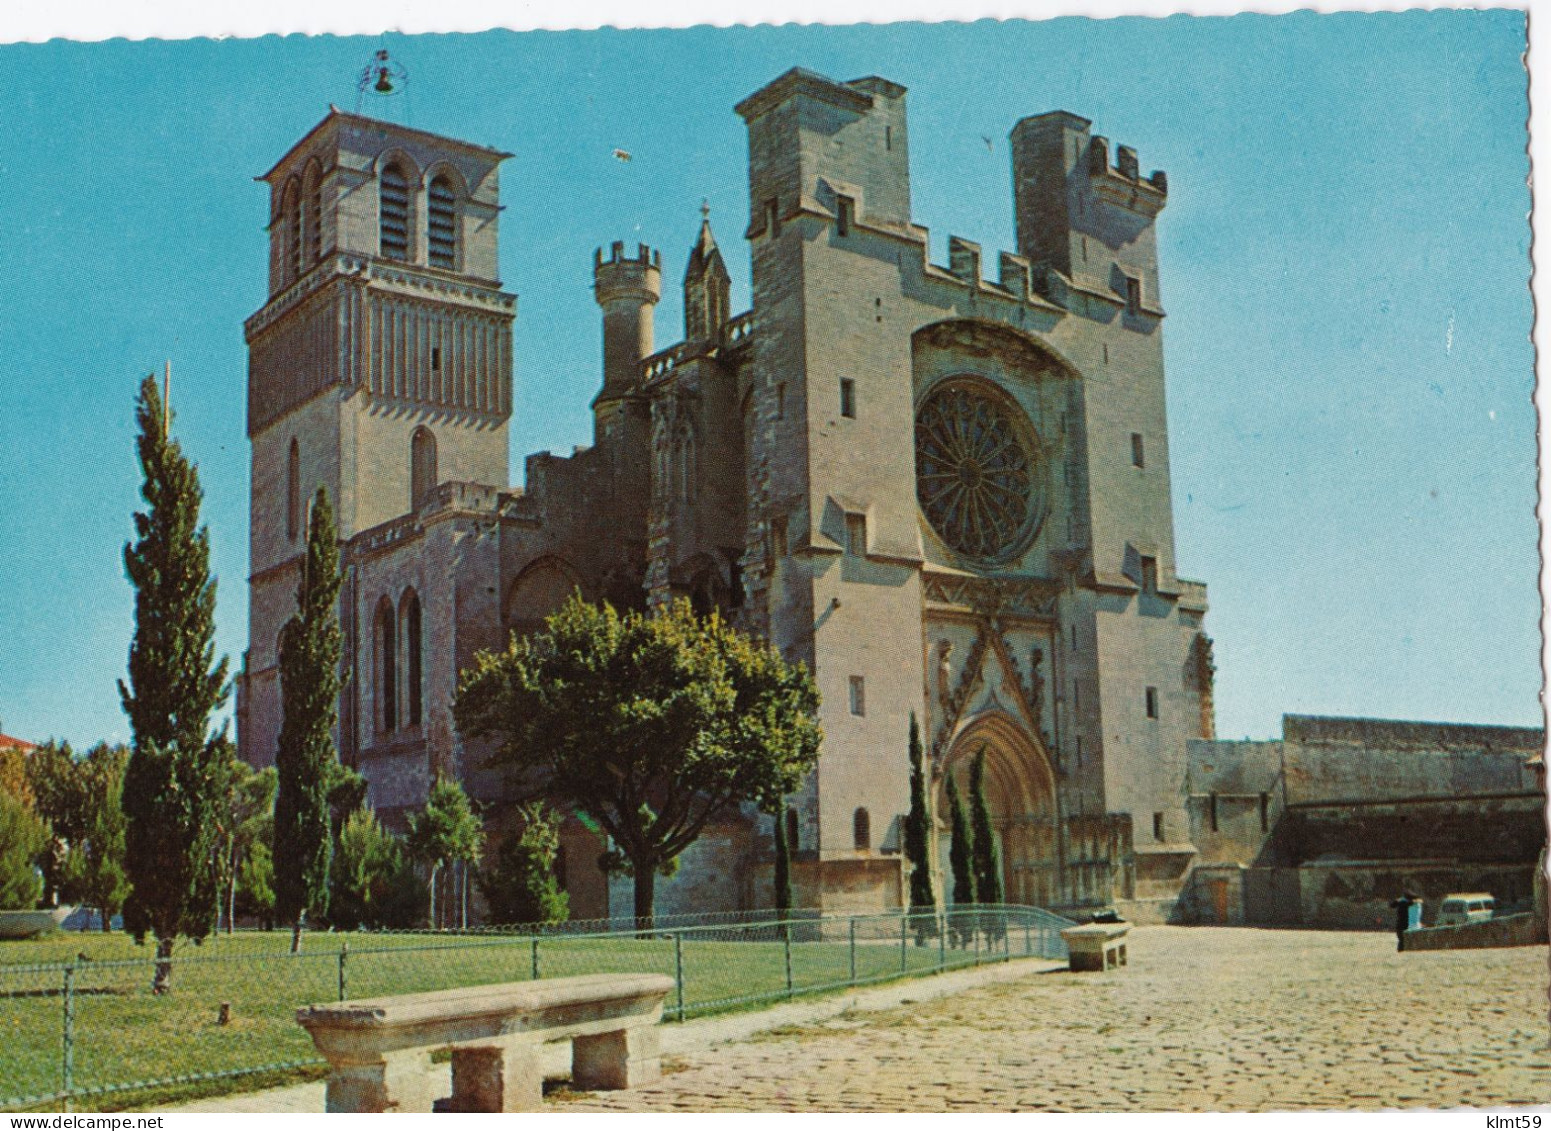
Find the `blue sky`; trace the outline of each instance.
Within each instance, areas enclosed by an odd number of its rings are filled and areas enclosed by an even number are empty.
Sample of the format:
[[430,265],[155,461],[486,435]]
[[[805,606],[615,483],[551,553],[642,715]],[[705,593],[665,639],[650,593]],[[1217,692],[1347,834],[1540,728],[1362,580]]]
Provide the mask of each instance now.
[[128,736],[114,684],[125,668],[133,605],[120,558],[138,496],[130,411],[137,379],[172,357],[178,436],[200,465],[220,587],[218,646],[238,661],[246,639],[245,317],[264,301],[266,191],[253,180],[334,104],[354,108],[356,70],[382,42],[411,69],[411,123],[514,152],[503,173],[502,280],[519,295],[512,466],[527,452],[588,442],[600,347],[589,276],[592,247],[620,238],[661,247],[674,285],[658,310],[658,342],[672,342],[681,323],[675,288],[706,197],[743,307],[747,301],[745,136],[732,104],[793,64],[845,79],[876,72],[909,86],[914,210],[941,262],[950,231],[994,249],[1013,247],[1006,132],[1021,115],[1068,108],[1169,175],[1171,195],[1159,229],[1179,571],[1210,583],[1221,735],[1271,736],[1283,711],[1539,725],[1540,649],[1529,246],[1523,13],[1448,11],[968,24],[450,35],[0,46],[0,381],[0,718],[7,733],[87,742]]

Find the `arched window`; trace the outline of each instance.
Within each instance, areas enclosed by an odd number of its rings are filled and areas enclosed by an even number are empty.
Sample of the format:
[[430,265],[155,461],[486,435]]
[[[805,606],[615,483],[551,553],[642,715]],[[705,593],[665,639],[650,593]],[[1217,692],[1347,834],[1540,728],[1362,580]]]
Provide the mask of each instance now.
[[789,807],[786,812],[786,836],[788,851],[794,854],[799,850],[800,844],[799,834],[800,830],[798,814],[795,809]]
[[318,162],[314,160],[309,162],[304,173],[302,188],[301,258],[303,266],[315,263],[321,255],[321,177]]
[[409,259],[409,184],[401,166],[391,162],[382,171],[380,178],[379,222],[380,228],[380,254],[385,258],[404,261]]
[[854,812],[853,821],[853,828],[854,848],[859,851],[869,851],[871,847],[870,826],[870,818],[867,809],[859,806]]
[[404,651],[405,683],[405,724],[412,727],[420,724],[422,719],[422,623],[421,608],[417,594],[410,589],[401,601],[401,627]]
[[294,438],[290,442],[287,460],[286,483],[286,527],[287,537],[292,540],[297,539],[300,529],[301,505],[299,455],[298,441]]
[[533,562],[522,570],[508,592],[505,606],[504,621],[509,632],[522,636],[543,629],[545,618],[560,609],[567,599],[579,589],[579,579],[570,565],[557,558],[546,557]]
[[282,200],[282,212],[284,281],[288,284],[295,281],[300,275],[302,250],[301,245],[302,230],[301,209],[301,194],[295,177],[287,181]]
[[433,433],[423,426],[416,429],[411,439],[411,509],[417,511],[424,505],[438,482],[436,441]]
[[456,197],[448,177],[440,174],[432,182],[429,188],[427,226],[429,264],[450,270],[456,268],[457,235],[456,230]]
[[377,693],[379,704],[377,715],[379,733],[389,734],[397,729],[397,647],[394,609],[385,596],[378,607],[374,637]]

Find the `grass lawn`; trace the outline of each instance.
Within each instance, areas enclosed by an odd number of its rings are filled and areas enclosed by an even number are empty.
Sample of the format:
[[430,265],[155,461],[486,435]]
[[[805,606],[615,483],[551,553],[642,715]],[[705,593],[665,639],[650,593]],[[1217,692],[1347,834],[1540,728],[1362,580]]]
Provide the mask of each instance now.
[[[239,1077],[217,1085],[186,1078],[266,1068],[265,1082],[305,1071],[317,1058],[309,1037],[293,1020],[298,1006],[340,999],[341,945],[349,944],[344,966],[346,997],[362,998],[531,979],[534,973],[533,941],[526,937],[362,934],[306,936],[301,955],[289,955],[289,933],[241,932],[175,951],[171,994],[150,995],[151,952],[122,934],[57,934],[42,939],[0,943],[0,1106],[17,1106],[61,1091],[65,1001],[62,970],[33,968],[41,964],[75,961],[73,1008],[73,1079],[76,1090],[109,1089],[129,1082],[188,1081],[155,1089],[161,1103],[191,1092],[241,1091],[252,1081]],[[684,1017],[755,1005],[787,994],[787,946],[768,928],[685,934],[677,953],[672,937],[542,937],[538,942],[539,977],[611,972],[658,972],[672,977],[682,962]],[[792,992],[849,984],[850,980],[871,981],[934,969],[940,960],[937,942],[900,947],[897,924],[878,923],[876,939],[863,927],[853,948],[843,926],[821,939],[809,924],[795,928],[790,954]],[[121,1106],[146,1099],[102,1092],[75,1101],[82,1108]],[[975,953],[947,950],[948,966],[973,964]],[[670,992],[666,1016],[678,1018],[678,998]],[[222,1002],[230,1003],[230,1024],[217,1023]],[[1021,932],[1013,927],[1014,952],[1021,950]]]

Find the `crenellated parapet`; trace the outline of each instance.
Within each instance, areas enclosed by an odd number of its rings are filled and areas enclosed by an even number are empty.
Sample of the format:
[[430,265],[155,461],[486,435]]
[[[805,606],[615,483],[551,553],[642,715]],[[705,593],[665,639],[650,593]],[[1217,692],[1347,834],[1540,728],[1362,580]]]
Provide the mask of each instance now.
[[1090,142],[1088,152],[1088,170],[1091,190],[1101,199],[1116,206],[1129,209],[1149,218],[1157,216],[1166,203],[1168,188],[1167,176],[1163,170],[1153,170],[1145,179],[1140,176],[1138,155],[1134,148],[1123,145],[1116,146],[1116,163],[1110,164],[1108,138],[1095,135]]
[[626,255],[624,241],[614,241],[608,250],[607,259],[602,247],[595,250],[594,261],[594,284],[597,301],[601,306],[611,302],[630,300],[653,304],[661,299],[661,253],[643,243],[639,244],[635,255]]

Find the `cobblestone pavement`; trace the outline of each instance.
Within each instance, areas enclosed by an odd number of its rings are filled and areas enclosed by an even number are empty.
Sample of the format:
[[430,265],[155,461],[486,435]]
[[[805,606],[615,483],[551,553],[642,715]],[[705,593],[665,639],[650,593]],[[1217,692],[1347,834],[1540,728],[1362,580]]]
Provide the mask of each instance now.
[[661,1083],[634,1091],[557,1097],[568,1111],[887,1111],[1032,1110],[1159,1111],[1490,1107],[1551,1103],[1551,1054],[1547,1050],[1547,947],[1396,954],[1392,935],[1218,928],[1136,928],[1129,938],[1130,967],[1104,974],[1043,973],[933,1001],[781,1030],[670,1059]]

